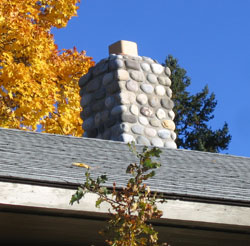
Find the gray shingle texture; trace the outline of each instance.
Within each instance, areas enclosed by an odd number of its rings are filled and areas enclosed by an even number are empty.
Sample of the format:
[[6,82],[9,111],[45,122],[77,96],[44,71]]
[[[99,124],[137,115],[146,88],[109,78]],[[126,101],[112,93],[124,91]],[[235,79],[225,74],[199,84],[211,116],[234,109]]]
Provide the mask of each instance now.
[[[84,163],[90,165],[93,177],[103,174],[107,175],[109,179],[107,185],[111,187],[114,180],[119,187],[125,184],[127,176],[125,172],[127,165],[137,160],[125,143],[106,140],[73,137],[30,132],[0,128],[0,181],[7,180],[11,182],[31,182],[49,185],[59,185],[63,187],[67,185],[77,185],[83,182],[85,169],[71,165],[76,162]],[[214,199],[245,202],[250,204],[250,158],[203,152],[184,150],[162,148],[162,153],[160,159],[162,166],[156,172],[156,176],[148,182],[152,190],[179,197],[185,196],[190,197],[197,197],[201,199]],[[142,146],[138,146],[138,150],[142,149]]]

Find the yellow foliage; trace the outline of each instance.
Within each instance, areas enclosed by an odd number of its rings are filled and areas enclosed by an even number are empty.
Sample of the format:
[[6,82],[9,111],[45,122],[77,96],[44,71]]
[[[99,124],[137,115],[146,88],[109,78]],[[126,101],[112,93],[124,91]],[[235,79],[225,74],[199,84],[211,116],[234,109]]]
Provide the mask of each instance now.
[[1,37],[0,42],[0,126],[10,128],[33,130],[37,130],[37,126],[41,124],[43,130],[50,133],[63,134],[67,134],[75,136],[82,136],[80,113],[80,101],[78,83],[79,78],[86,73],[90,67],[94,65],[92,58],[85,56],[85,51],[79,52],[76,49],[59,51],[54,42],[54,38],[50,31],[52,27],[62,28],[66,26],[71,17],[76,16],[79,0],[43,0],[39,1],[35,0],[1,0],[0,7],[0,33]]

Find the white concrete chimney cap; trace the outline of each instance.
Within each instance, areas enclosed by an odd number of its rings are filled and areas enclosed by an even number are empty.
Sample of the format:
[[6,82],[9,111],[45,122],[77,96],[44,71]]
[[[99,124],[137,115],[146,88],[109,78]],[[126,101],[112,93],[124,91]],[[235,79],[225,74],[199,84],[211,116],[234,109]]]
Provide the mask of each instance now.
[[138,56],[138,51],[137,44],[134,42],[123,40],[121,40],[114,43],[109,46],[109,54],[118,54],[134,56]]

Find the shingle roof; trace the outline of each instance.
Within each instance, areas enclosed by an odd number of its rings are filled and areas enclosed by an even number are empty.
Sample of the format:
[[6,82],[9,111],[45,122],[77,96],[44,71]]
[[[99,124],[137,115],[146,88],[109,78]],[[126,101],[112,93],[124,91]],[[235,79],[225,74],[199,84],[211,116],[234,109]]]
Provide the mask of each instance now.
[[[91,173],[95,176],[106,174],[109,178],[108,186],[111,186],[114,180],[120,187],[126,183],[126,178],[125,170],[128,164],[136,160],[125,143],[96,139],[82,138],[30,132],[0,128],[0,181],[18,182],[44,184],[50,186],[58,185],[64,187],[73,185],[75,186],[82,182],[84,178],[84,169],[71,165],[75,162],[80,162],[85,163],[91,166]],[[177,196],[177,198],[190,197],[202,199],[207,199],[220,200],[245,203],[246,206],[250,205],[250,158],[204,152],[184,150],[177,150],[162,148],[162,152],[160,160],[162,165],[156,172],[156,176],[149,183],[152,190],[162,192],[167,195]],[[142,145],[137,148],[141,149]]]

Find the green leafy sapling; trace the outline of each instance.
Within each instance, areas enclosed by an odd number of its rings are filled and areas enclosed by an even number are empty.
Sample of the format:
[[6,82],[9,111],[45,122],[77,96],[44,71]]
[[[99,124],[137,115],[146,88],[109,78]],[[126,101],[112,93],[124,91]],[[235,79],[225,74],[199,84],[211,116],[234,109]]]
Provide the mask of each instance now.
[[158,234],[148,220],[160,218],[162,215],[162,211],[158,210],[156,203],[156,193],[152,194],[149,187],[145,182],[155,175],[155,169],[160,167],[160,163],[153,159],[160,157],[161,149],[154,147],[151,150],[144,146],[142,154],[137,152],[134,143],[128,145],[130,149],[139,159],[139,163],[133,163],[127,166],[126,173],[131,175],[126,186],[119,190],[114,182],[111,190],[102,185],[107,181],[107,177],[103,175],[94,180],[90,176],[89,168],[85,173],[86,179],[85,183],[81,185],[71,199],[70,203],[72,206],[74,202],[79,202],[84,196],[88,192],[94,193],[98,195],[98,199],[96,201],[96,207],[100,206],[102,202],[106,202],[110,204],[112,211],[110,211],[111,218],[108,222],[107,228],[100,233],[105,236],[107,245],[114,246],[141,246],[145,245],[150,246],[158,246]]

